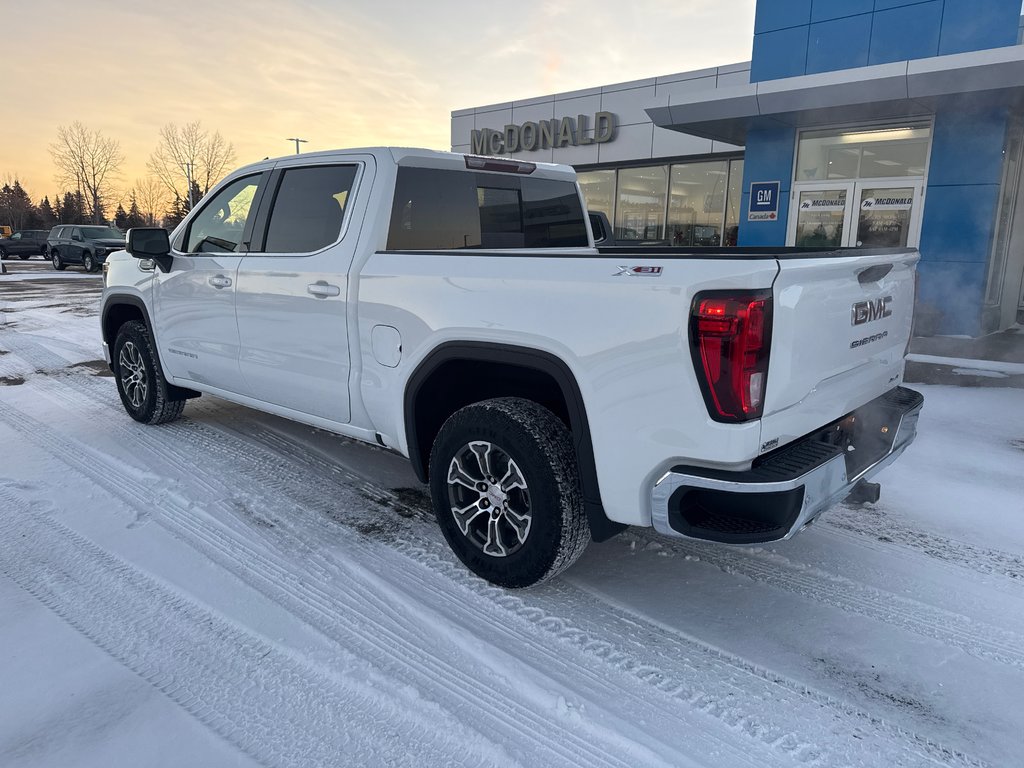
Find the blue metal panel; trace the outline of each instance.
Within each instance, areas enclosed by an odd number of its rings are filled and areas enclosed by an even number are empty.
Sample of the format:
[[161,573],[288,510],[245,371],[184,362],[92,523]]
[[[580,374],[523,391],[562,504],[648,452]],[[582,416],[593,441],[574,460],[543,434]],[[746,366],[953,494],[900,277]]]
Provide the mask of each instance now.
[[1021,8],[1021,0],[945,0],[939,54],[943,55],[1006,46],[1016,45],[1018,41],[1018,27]]
[[808,24],[810,22],[811,0],[759,0],[756,7],[755,24],[755,34]]
[[[741,246],[781,246],[785,244],[795,148],[795,129],[775,124],[755,127],[748,132],[744,169],[744,191],[738,239]],[[779,181],[781,185],[778,216],[776,221],[748,222],[750,184],[757,182],[765,182]]]
[[754,40],[751,70],[751,82],[757,82],[796,76],[805,74],[808,42],[808,25],[754,35]]
[[921,0],[875,0],[875,11],[879,11],[894,8],[917,4],[921,2]]
[[863,14],[858,16],[854,16],[816,23],[810,25],[806,70],[807,74],[867,66],[872,26],[872,14]]
[[931,1],[910,6],[875,12],[869,58],[870,65],[937,56],[938,52],[943,5],[942,0]]
[[1000,184],[984,185],[928,186],[920,249],[924,260],[929,261],[986,263],[989,257],[1000,189]]
[[811,22],[823,21],[867,13],[871,13],[874,9],[874,0],[813,0]]
[[944,110],[936,115],[932,153],[928,179],[931,186],[940,186],[974,184],[1001,184],[1003,165],[1003,152],[1007,122],[1007,110],[1003,108],[980,110],[965,109],[954,111]]
[[927,317],[934,318],[934,327],[919,329],[939,335],[965,335],[976,336],[981,333],[981,318],[986,281],[987,265],[982,263],[922,262],[918,264],[919,281],[918,307],[925,311],[919,314],[919,320]]

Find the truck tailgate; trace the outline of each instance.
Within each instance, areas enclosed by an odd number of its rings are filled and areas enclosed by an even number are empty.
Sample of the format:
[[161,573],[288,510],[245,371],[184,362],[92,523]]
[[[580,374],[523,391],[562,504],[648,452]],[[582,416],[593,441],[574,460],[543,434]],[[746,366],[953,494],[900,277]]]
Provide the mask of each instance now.
[[762,454],[838,419],[902,383],[905,350],[911,333],[915,293],[915,270],[920,255],[912,249],[805,258],[779,258],[780,270],[774,285],[774,309],[772,343],[762,423]]

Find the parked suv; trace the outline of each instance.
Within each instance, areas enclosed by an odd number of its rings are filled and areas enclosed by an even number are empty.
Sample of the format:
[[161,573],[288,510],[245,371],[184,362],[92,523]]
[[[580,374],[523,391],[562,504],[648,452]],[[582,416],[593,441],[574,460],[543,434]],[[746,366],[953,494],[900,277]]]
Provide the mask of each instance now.
[[5,259],[11,256],[17,256],[23,260],[29,259],[32,255],[40,254],[43,258],[47,258],[47,240],[48,234],[46,230],[20,230],[7,237],[0,238],[0,259]]
[[108,254],[114,251],[124,249],[126,242],[123,234],[115,228],[99,225],[86,225],[58,225],[51,230],[47,239],[48,254],[54,268],[59,271],[64,270],[68,264],[81,264],[87,273],[97,271],[105,261]]

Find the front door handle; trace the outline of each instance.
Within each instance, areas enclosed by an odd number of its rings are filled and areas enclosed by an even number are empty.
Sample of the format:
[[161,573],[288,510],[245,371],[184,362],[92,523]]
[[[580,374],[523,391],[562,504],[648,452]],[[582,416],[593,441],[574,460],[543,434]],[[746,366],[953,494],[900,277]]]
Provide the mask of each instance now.
[[318,281],[307,286],[307,292],[318,298],[323,298],[339,296],[341,291],[339,286],[329,284],[324,281]]
[[226,288],[231,286],[232,282],[231,278],[221,275],[217,275],[209,278],[208,283],[212,286],[218,289]]

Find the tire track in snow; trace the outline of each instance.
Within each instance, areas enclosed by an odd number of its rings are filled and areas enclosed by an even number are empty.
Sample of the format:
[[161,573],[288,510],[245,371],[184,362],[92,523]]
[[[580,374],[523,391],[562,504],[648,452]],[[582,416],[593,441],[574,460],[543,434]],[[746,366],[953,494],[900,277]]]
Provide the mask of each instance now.
[[[431,567],[443,569],[449,577],[485,597],[509,609],[511,603],[519,614],[544,632],[558,637],[676,698],[684,699],[692,706],[785,753],[816,763],[820,754],[829,755],[830,750],[803,743],[791,732],[781,731],[758,715],[747,714],[733,703],[738,691],[741,695],[749,692],[750,680],[745,680],[742,688],[725,692],[714,691],[715,683],[710,683],[711,693],[684,679],[695,671],[687,668],[685,677],[644,662],[632,654],[619,651],[631,644],[630,637],[618,637],[618,643],[595,639],[575,628],[568,621],[535,608],[516,597],[471,578],[444,552],[439,552],[437,547],[425,549],[414,542],[395,542],[394,546],[419,561],[431,560]],[[807,691],[803,686],[693,640],[693,651],[705,655],[702,666],[715,659],[719,668],[726,662],[725,678],[741,673],[758,679],[767,692],[759,695],[763,707],[777,701],[782,687],[797,704],[803,696],[818,706],[826,706],[874,729],[888,728],[890,738],[909,743],[904,747],[911,753],[924,753],[922,765],[955,760],[952,764],[978,765],[965,756],[898,728],[886,726],[879,718],[822,695]],[[277,475],[269,482],[278,492],[291,488],[292,492],[310,482],[310,469],[327,475],[333,484],[355,484],[377,496],[378,502],[401,507],[402,503],[386,490],[372,486],[359,477],[310,455],[270,431],[258,430],[256,435],[246,435],[298,465],[286,478],[281,476],[279,459],[263,457],[259,466],[264,478],[277,467]],[[201,432],[190,437],[199,439],[197,446],[235,460],[241,456],[253,460],[251,445],[217,429],[187,421],[159,429],[184,429]],[[337,488],[310,487],[310,497],[303,505],[324,508],[323,500],[337,494]],[[586,595],[593,609],[613,613],[608,605],[593,596]],[[585,595],[576,589],[567,599],[578,601]],[[620,617],[609,615],[609,626],[615,626]],[[823,766],[840,764],[836,759],[825,759]],[[166,448],[166,441],[159,439],[157,449]],[[153,428],[142,428],[142,432],[151,433]],[[864,739],[863,733],[851,738]],[[630,622],[639,618],[630,614]],[[196,451],[187,454],[194,458]]]
[[[783,706],[798,723],[792,712],[807,711],[805,721],[814,720],[813,711],[826,706],[853,723],[841,732],[847,745],[870,764],[884,743],[889,753],[906,751],[914,756],[908,764],[983,765],[960,752],[888,723],[879,718],[710,646],[681,633],[664,630],[627,611],[614,609],[601,598],[569,585],[565,579],[556,582],[558,599],[538,599],[528,592],[507,592],[471,577],[443,546],[430,546],[430,536],[397,539],[393,546],[418,561],[430,560],[430,568],[443,571],[451,581],[512,612],[541,630],[665,693],[719,719],[744,734],[804,760],[830,766],[841,764],[836,748],[802,742],[793,731],[787,731],[770,722],[765,709]],[[309,484],[315,497],[331,496],[330,486],[315,488],[318,476],[337,477],[338,467],[296,447],[272,431],[256,428],[245,437],[263,443],[275,453],[274,465],[282,467],[280,458],[301,462],[290,482],[295,487]],[[637,650],[636,637],[619,628],[645,622],[645,635],[659,637],[658,649]],[[579,621],[558,616],[566,606],[589,605],[583,616],[596,616],[586,632],[575,626]],[[385,489],[376,489],[382,501],[395,507],[404,505]],[[215,444],[203,450],[222,449],[231,436],[213,434]],[[438,598],[456,600],[446,583],[447,592]],[[676,657],[681,642],[689,653]],[[698,662],[689,663],[689,655],[700,657]]]
[[[122,465],[0,402],[0,418],[134,510],[152,506],[158,510],[154,520],[236,576],[349,651],[356,649],[398,680],[419,682],[420,691],[447,694],[448,700],[439,703],[464,723],[476,723],[478,740],[502,733],[507,744],[533,745],[523,756],[549,764],[571,765],[582,759],[591,766],[634,765],[638,756],[620,758],[610,753],[614,745],[552,726],[549,719],[530,702],[517,701],[515,688],[493,681],[483,668],[476,676],[459,664],[440,660],[437,648],[419,648],[395,628],[397,620],[380,618],[394,609],[371,590],[357,570],[342,562],[344,578],[322,566],[315,575],[338,586],[330,594],[291,568],[294,561],[278,562],[268,549],[255,548],[224,530],[195,505],[167,487],[147,485],[145,478],[133,479]],[[183,425],[130,429],[126,437],[141,448],[148,437],[158,441],[147,449],[166,459],[174,458],[173,444],[155,434],[180,430]],[[205,506],[217,507],[221,516],[229,517],[246,514],[222,495]],[[194,449],[176,457],[185,473],[197,472]],[[662,762],[640,745],[634,745],[643,763]],[[300,562],[309,562],[316,555],[303,540]],[[265,479],[274,468],[266,467],[258,475]],[[339,597],[346,605],[347,611],[338,609]],[[244,522],[247,535],[252,523]]]
[[[143,447],[157,455],[187,465],[183,471],[190,474],[198,470],[193,465],[197,456],[215,455],[230,463],[233,469],[249,466],[239,479],[259,484],[261,495],[277,496],[283,514],[273,515],[275,531],[292,515],[300,515],[306,508],[316,510],[314,517],[323,528],[323,535],[337,538],[337,517],[331,514],[336,501],[350,497],[357,505],[366,506],[367,498],[376,498],[376,516],[390,514],[381,504],[398,505],[398,500],[389,492],[376,488],[337,466],[329,467],[331,480],[326,482],[306,469],[310,457],[281,455],[253,449],[253,444],[230,433],[188,420],[155,428],[137,425],[119,415],[107,428],[115,429],[134,450]],[[249,584],[255,574],[268,573],[275,588],[289,581],[288,574],[280,570],[270,570],[261,552],[248,551],[235,558],[235,568],[225,566]],[[789,765],[796,756],[817,754],[816,748],[798,739],[793,733],[764,728],[766,736],[761,740],[780,756],[787,755]],[[42,390],[77,412],[83,407],[81,395],[70,395],[69,391],[84,383],[93,391],[101,382],[75,377],[59,377],[47,382]],[[587,668],[594,661],[600,661],[600,655],[588,654],[591,660],[573,668],[573,674],[583,673],[606,687],[605,697],[632,699],[631,714],[639,715],[653,706],[627,688],[608,687],[601,674]],[[419,559],[434,565],[448,559],[446,575],[492,589],[455,564],[431,521],[430,532],[435,540],[430,555],[421,554]],[[271,592],[267,595],[329,636],[336,636],[345,619],[331,616],[329,621],[303,610],[303,602],[290,603],[279,593]],[[179,531],[192,538],[191,544],[224,566],[223,551],[208,542],[213,534],[199,530],[203,527],[184,523],[174,514],[174,525],[183,526]],[[732,754],[731,764],[770,765],[771,752],[759,757],[748,756],[749,747],[737,751],[733,745],[710,744],[705,753]],[[546,633],[532,638],[532,644],[555,664],[564,663],[547,648],[550,641]],[[714,705],[715,697],[706,694],[696,712],[715,717],[726,709]],[[63,453],[75,457],[89,451],[87,446],[77,447],[62,434],[54,437],[63,443]],[[665,726],[666,733],[679,724],[679,704],[668,702],[671,719]],[[293,559],[306,565],[316,561],[314,552],[304,551]],[[96,468],[104,457],[93,455],[79,468]],[[508,619],[506,610],[499,608],[494,615],[497,626]],[[171,519],[166,507],[153,521],[165,524]],[[722,695],[723,702],[730,700],[743,691],[731,689]],[[280,502],[280,494],[291,487],[293,500]],[[224,515],[240,517],[236,507],[223,509]],[[251,532],[251,521],[242,520],[248,536],[262,531]],[[708,728],[698,720],[693,730],[696,734]],[[355,599],[366,601],[368,592],[360,590]],[[188,440],[184,447],[175,446],[175,437]],[[444,586],[450,600],[450,581],[444,580]],[[218,489],[212,498],[223,497],[224,489]],[[465,605],[458,600],[453,600],[454,608]],[[320,568],[319,576],[328,573],[329,569]],[[647,720],[657,714],[656,706],[654,713],[644,716]],[[238,547],[227,538],[228,542],[227,547]],[[387,571],[386,562],[377,571]],[[90,397],[95,407],[103,407]],[[585,753],[574,756],[574,763]],[[54,452],[62,447],[52,444]],[[288,475],[281,476],[286,466]]]
[[803,567],[782,556],[753,549],[739,550],[720,545],[708,546],[676,539],[668,539],[646,531],[633,533],[639,541],[654,542],[669,552],[704,562],[730,574],[737,575],[794,593],[849,613],[863,616],[936,641],[958,649],[971,656],[1024,670],[1024,636],[909,598],[868,586],[854,580],[813,567]]
[[1024,559],[1017,555],[995,549],[980,547],[927,532],[915,530],[888,516],[881,510],[868,508],[857,509],[841,506],[833,510],[821,520],[822,526],[835,535],[865,539],[871,544],[908,550],[916,554],[986,576],[993,575],[1008,578],[1016,585],[1024,585]]
[[[495,754],[466,754],[472,747],[456,730],[440,729],[429,718],[408,719],[367,686],[333,678],[331,684],[267,642],[227,622],[44,514],[32,514],[27,503],[5,487],[0,492],[0,571],[112,657],[139,675],[229,742],[264,765],[333,765],[342,762],[370,765],[418,765],[448,763],[456,754],[476,765],[499,764]],[[408,740],[393,745],[381,737],[381,723],[395,724],[396,718],[415,733],[418,754],[410,754]]]

